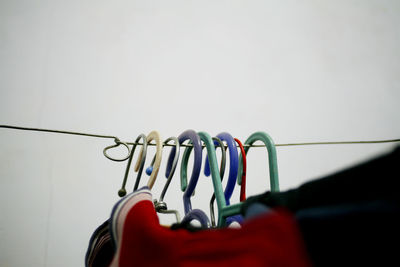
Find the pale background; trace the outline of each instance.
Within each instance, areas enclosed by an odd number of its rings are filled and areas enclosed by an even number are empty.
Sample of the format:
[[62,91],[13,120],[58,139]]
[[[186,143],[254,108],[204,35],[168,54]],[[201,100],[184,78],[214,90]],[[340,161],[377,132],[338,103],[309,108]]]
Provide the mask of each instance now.
[[[243,141],[254,131],[267,131],[277,143],[327,141],[387,139],[400,137],[399,105],[400,89],[400,1],[216,1],[9,1],[1,0],[0,7],[0,124],[7,124],[115,135],[126,141],[132,141],[140,134],[158,130],[164,139],[170,136],[177,136],[186,129],[205,131],[213,135],[226,131]],[[95,228],[109,216],[124,174],[126,164],[109,161],[102,154],[102,148],[111,144],[112,140],[0,129],[0,266],[82,266],[88,241]],[[357,163],[391,149],[395,144],[341,145],[277,148],[281,190],[287,189]],[[248,195],[264,192],[269,189],[266,151],[260,148],[252,148],[249,153]],[[201,176],[192,205],[208,212],[208,203],[212,189],[210,179]],[[169,207],[183,210],[177,172],[166,198]],[[169,149],[165,149],[159,178],[154,188],[157,198],[165,181],[163,174]],[[163,215],[161,220],[167,224],[171,218]],[[127,188],[132,190],[133,171]],[[238,202],[237,189],[232,202]],[[147,166],[154,152],[150,149]]]

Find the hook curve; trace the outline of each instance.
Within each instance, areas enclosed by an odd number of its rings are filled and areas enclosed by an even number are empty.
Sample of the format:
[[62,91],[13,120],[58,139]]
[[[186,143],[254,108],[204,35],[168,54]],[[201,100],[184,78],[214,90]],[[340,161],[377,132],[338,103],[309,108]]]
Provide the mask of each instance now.
[[[114,139],[115,144],[113,145],[108,146],[103,149],[103,155],[107,158],[113,161],[115,161],[119,162],[124,161],[128,159],[132,153],[130,148],[129,147],[127,143],[123,142],[122,142],[117,138]],[[119,146],[122,145],[126,147],[128,151],[128,155],[125,157],[120,159],[114,158],[108,155],[107,152],[110,148],[111,149]]]
[[147,149],[147,140],[145,135],[144,134],[140,134],[136,139],[131,151],[127,165],[124,176],[123,182],[121,188],[118,192],[118,196],[122,197],[126,195],[126,191],[125,187],[129,173],[131,164],[135,150],[140,139],[144,140],[143,141],[143,145],[141,149],[142,152],[144,151],[138,158],[136,164],[137,165],[139,165],[138,173],[136,179],[135,184],[133,190],[136,191],[141,177],[144,165],[146,159]]
[[155,199],[153,200],[155,207],[156,211],[160,213],[174,214],[178,223],[180,222],[180,216],[178,211],[176,210],[168,210],[167,204],[163,201],[167,190],[169,186],[176,169],[179,158],[180,151],[180,147],[179,140],[175,137],[171,137],[164,141],[164,145],[168,145],[169,141],[174,141],[175,148],[177,152],[174,157],[173,161],[172,166],[169,172],[170,173],[166,172],[167,181],[164,187],[160,196],[159,200]]
[[[189,140],[192,142],[194,150],[194,160],[191,178],[189,184],[182,184],[183,179],[182,177],[185,177],[187,181],[187,169],[182,167],[184,165],[181,165],[181,186],[182,191],[185,191],[183,198],[184,200],[184,206],[185,214],[187,214],[191,209],[190,197],[193,192],[198,180],[200,172],[202,159],[202,150],[201,141],[199,135],[193,130],[187,130],[178,136],[180,146],[184,141]],[[176,152],[175,146],[173,147],[170,152],[167,165],[167,169],[166,173],[169,175],[172,168],[173,158]]]
[[[216,136],[223,141],[227,142],[229,152],[230,160],[230,164],[229,175],[227,185],[224,194],[225,194],[226,204],[229,205],[230,203],[230,199],[233,193],[237,178],[239,162],[239,159],[236,144],[234,139],[230,134],[226,132],[221,133]],[[210,172],[210,169],[208,157],[206,159],[205,171],[207,171],[206,175],[209,176]]]
[[[222,182],[225,171],[226,163],[226,150],[224,145],[221,140],[217,137],[212,137],[212,140],[214,144],[215,148],[219,146],[221,149],[222,154],[221,159],[221,161],[219,169],[219,173],[221,178],[221,182]],[[189,157],[192,150],[192,146],[191,148],[190,146],[185,148],[182,160],[181,166],[183,166],[185,173],[186,171]],[[213,205],[215,197],[215,193],[213,193],[213,194],[210,201],[210,210],[211,222],[211,226],[215,227],[215,214]],[[195,209],[190,211],[190,218],[198,220],[203,225],[205,225],[205,219],[199,219],[199,211],[198,213]],[[205,176],[209,176],[211,172],[210,167],[210,166],[205,165],[204,172]],[[187,180],[186,182],[187,177],[185,175],[182,180],[186,184],[187,184]],[[192,215],[192,211],[193,212],[196,211],[196,213],[193,213],[193,217]]]
[[246,200],[246,182],[247,164],[246,153],[244,149],[244,147],[242,143],[238,138],[234,138],[240,149],[241,153],[242,172],[241,175],[242,181],[241,179],[240,198],[240,202],[242,202]]
[[[156,144],[156,153],[155,157],[152,171],[149,179],[147,185],[151,190],[153,186],[157,177],[159,169],[161,164],[162,154],[162,150],[163,146],[159,132],[155,131],[151,131],[147,136],[147,140],[146,142],[147,144],[154,140],[155,140]],[[135,167],[135,171],[138,171],[140,166],[139,161],[137,161]],[[140,152],[139,156],[140,158],[143,154],[143,148]]]
[[[246,155],[248,151],[250,146],[256,141],[262,141],[265,145],[267,149],[268,153],[268,159],[270,178],[270,186],[272,192],[279,191],[278,169],[277,164],[276,150],[275,145],[271,137],[267,133],[263,132],[257,132],[251,135],[245,142],[245,149]],[[214,189],[218,191],[216,196],[217,198],[217,202],[220,213],[218,215],[218,226],[224,226],[226,223],[226,218],[233,215],[239,214],[242,206],[243,206],[243,202],[242,202],[228,206],[226,206],[225,200],[221,194],[219,193],[221,189],[219,189],[220,185],[217,180],[217,185]],[[239,167],[238,178],[237,180],[240,185],[241,182],[242,164],[241,158],[239,162]]]
[[175,147],[174,147],[177,152],[175,153],[172,164],[171,168],[166,170],[166,175],[167,181],[164,187],[160,196],[160,202],[162,202],[169,186],[176,169],[179,158],[180,152],[180,145],[179,141],[177,137],[169,137],[164,143],[164,144],[168,144],[169,141],[174,141]]
[[[251,146],[254,142],[258,141],[262,141],[266,146],[268,153],[268,158],[270,182],[270,187],[272,192],[279,191],[279,180],[278,173],[277,158],[275,144],[272,139],[267,133],[263,132],[255,132],[246,139],[244,149],[247,154]],[[242,156],[240,156],[239,165],[239,170],[238,174],[237,183],[240,185],[242,181],[242,177],[241,175],[243,171]]]

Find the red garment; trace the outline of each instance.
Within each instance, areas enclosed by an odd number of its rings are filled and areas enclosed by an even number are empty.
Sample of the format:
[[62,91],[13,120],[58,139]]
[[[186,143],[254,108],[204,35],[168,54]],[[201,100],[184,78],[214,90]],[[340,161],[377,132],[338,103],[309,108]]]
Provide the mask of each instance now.
[[183,229],[174,230],[161,226],[151,199],[149,192],[135,195],[123,205],[117,219],[114,223],[123,223],[123,227],[115,227],[117,239],[117,251],[111,266],[230,266],[306,266],[310,265],[305,253],[298,229],[292,217],[285,212],[273,212],[244,223],[241,229],[228,229],[206,230],[192,233]]

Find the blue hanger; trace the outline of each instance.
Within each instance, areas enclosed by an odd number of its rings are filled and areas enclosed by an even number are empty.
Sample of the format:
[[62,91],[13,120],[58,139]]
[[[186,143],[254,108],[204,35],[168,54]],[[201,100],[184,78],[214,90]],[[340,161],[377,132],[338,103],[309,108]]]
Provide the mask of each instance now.
[[[217,135],[222,141],[226,141],[228,146],[230,158],[230,167],[228,181],[227,186],[224,193],[226,202],[226,205],[230,205],[230,199],[232,195],[236,182],[238,172],[239,160],[238,153],[236,145],[236,142],[232,136],[228,132],[224,132]],[[214,208],[213,204],[215,199],[215,195],[214,193],[210,201],[210,207],[211,219],[213,227],[215,227],[215,221]],[[243,221],[243,217],[240,215],[236,215],[227,218],[227,223],[228,225],[235,221],[241,224]],[[204,172],[206,176],[210,176],[210,167],[208,157],[206,159]],[[214,142],[215,145],[219,145],[215,141]],[[222,174],[221,178],[224,176]]]
[[203,228],[210,228],[210,222],[206,214],[202,210],[198,209],[193,209],[187,214],[185,216],[182,220],[181,222],[182,224],[196,220],[200,223]]
[[[203,227],[209,228],[210,224],[207,216],[203,211],[196,209],[195,209],[188,212],[182,222],[186,221],[184,222],[195,220],[199,221]],[[220,147],[222,152],[220,168],[220,172],[221,182],[224,175],[226,162],[226,152],[225,147],[221,140],[217,137],[213,137],[212,140],[214,140],[215,144]],[[186,171],[189,157],[192,150],[192,147],[187,147],[184,152],[182,159],[181,168],[181,170]],[[212,204],[213,203],[210,203],[211,215],[211,220],[212,224],[211,224],[214,228],[215,224],[215,220],[214,211]],[[184,183],[187,178],[185,178],[187,177],[182,177]],[[215,196],[213,193],[213,197],[215,198]],[[199,218],[200,215],[203,218]]]
[[[193,184],[194,186],[192,190],[190,190],[190,186],[188,187],[186,186],[187,182],[187,166],[190,154],[194,146],[189,146],[185,148],[184,153],[182,157],[181,168],[181,188],[184,192],[184,196],[183,198],[185,210],[185,215],[183,219],[182,218],[182,223],[190,222],[194,220],[199,221],[203,228],[210,228],[211,225],[207,215],[206,216],[205,212],[199,209],[192,209],[190,197],[194,194],[194,189],[197,184],[200,172],[197,177],[192,176],[189,182],[189,185]],[[192,179],[196,179],[194,184]],[[196,153],[196,147],[195,150]],[[202,146],[201,149],[202,151]]]
[[[209,220],[207,216],[203,211],[198,209],[192,210],[190,198],[193,193],[198,181],[200,173],[202,157],[202,147],[200,138],[195,131],[191,130],[187,130],[178,137],[179,143],[180,144],[189,139],[192,146],[186,148],[191,150],[193,146],[194,150],[194,163],[191,178],[187,186],[187,164],[189,156],[189,153],[184,153],[182,161],[186,163],[181,165],[181,188],[184,193],[183,197],[185,216],[181,222],[185,222],[195,220],[199,221],[203,228],[209,228],[210,224]],[[167,165],[166,173],[168,176],[171,170],[172,162],[172,155],[174,155],[176,149],[172,148]]]
[[[225,132],[221,133],[216,136],[223,141],[227,142],[229,152],[230,160],[230,166],[228,180],[226,188],[224,193],[225,195],[226,204],[230,206],[230,199],[233,193],[237,178],[238,173],[239,159],[238,153],[236,145],[236,141],[234,139],[229,133]],[[207,176],[211,175],[210,174],[210,167],[208,157],[206,158],[204,174]],[[219,144],[214,141],[214,144],[217,145]]]
[[[193,146],[194,150],[194,161],[192,173],[189,185],[186,184],[187,178],[187,168],[182,169],[181,165],[181,187],[182,191],[186,190],[183,196],[185,215],[192,209],[191,206],[190,198],[196,186],[199,176],[201,168],[202,154],[202,147],[200,138],[197,133],[193,130],[187,130],[178,136],[180,146],[185,140],[190,140]],[[174,156],[177,148],[173,147],[169,155],[166,171],[166,175],[169,176],[173,163]]]

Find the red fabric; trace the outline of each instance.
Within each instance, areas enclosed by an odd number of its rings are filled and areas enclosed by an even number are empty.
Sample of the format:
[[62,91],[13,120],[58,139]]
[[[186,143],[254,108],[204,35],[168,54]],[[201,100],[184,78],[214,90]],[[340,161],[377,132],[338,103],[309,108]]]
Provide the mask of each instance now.
[[116,254],[119,259],[119,266],[230,266],[310,266],[296,226],[291,216],[284,212],[273,212],[244,223],[241,229],[226,229],[208,230],[192,233],[185,230],[174,230],[161,226],[152,202],[145,200],[134,205],[129,211],[124,223],[121,243]]

